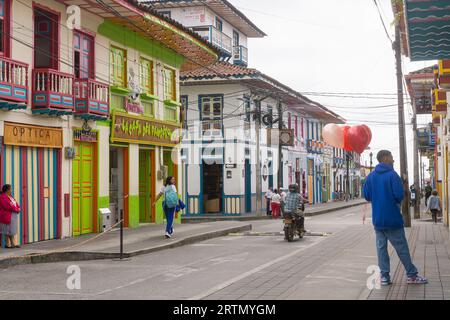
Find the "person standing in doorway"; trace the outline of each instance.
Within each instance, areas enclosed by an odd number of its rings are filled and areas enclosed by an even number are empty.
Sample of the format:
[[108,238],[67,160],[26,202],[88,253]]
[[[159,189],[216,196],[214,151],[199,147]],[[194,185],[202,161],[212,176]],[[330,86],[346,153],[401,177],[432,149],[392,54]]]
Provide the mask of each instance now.
[[271,188],[269,188],[265,195],[266,201],[266,213],[269,217],[271,214],[271,199],[273,195],[273,189]]
[[441,201],[436,190],[434,190],[428,200],[427,209],[427,211],[431,212],[434,224],[437,224],[438,220],[438,216],[442,210]]
[[[19,248],[21,247],[15,244],[15,237],[18,232],[18,227],[20,207],[16,200],[12,196],[12,189],[11,185],[7,184],[2,187],[0,198],[0,233],[2,236],[0,239],[1,244],[7,248]],[[10,238],[9,239],[10,244],[11,245],[7,246],[6,241],[6,237]]]
[[170,239],[173,235],[174,231],[173,226],[175,214],[178,206],[179,206],[179,202],[177,190],[175,186],[176,182],[174,177],[167,177],[165,184],[156,198],[152,206],[155,206],[159,199],[164,195],[164,200],[162,204],[163,210],[165,214],[167,224],[166,225],[165,238]]
[[275,219],[277,219],[280,215],[281,199],[281,195],[280,195],[278,190],[276,188],[271,198],[272,217]]
[[386,286],[391,284],[390,273],[390,259],[388,251],[388,241],[393,245],[406,271],[408,284],[424,284],[429,283],[427,279],[418,275],[418,271],[412,261],[407,240],[405,234],[403,218],[400,211],[400,206],[404,198],[404,192],[403,183],[400,177],[394,170],[394,160],[391,152],[386,150],[381,150],[377,156],[378,164],[373,172],[368,176],[364,185],[364,196],[366,200],[372,204],[372,219],[376,235],[376,243],[379,267],[381,272],[381,284]]

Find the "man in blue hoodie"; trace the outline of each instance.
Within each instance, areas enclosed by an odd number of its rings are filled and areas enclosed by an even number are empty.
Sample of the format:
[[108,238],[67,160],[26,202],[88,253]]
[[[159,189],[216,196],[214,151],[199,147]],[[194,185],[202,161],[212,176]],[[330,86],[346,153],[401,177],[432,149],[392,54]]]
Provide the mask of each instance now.
[[381,150],[377,156],[378,164],[373,172],[368,176],[364,185],[364,196],[366,200],[372,204],[372,220],[376,234],[376,239],[378,262],[381,272],[381,285],[391,285],[390,272],[390,260],[388,250],[388,241],[393,245],[406,271],[408,284],[424,284],[428,282],[426,278],[420,277],[417,270],[412,261],[404,229],[404,223],[400,208],[401,203],[404,197],[403,183],[400,177],[393,169],[394,160],[391,152],[386,150]]

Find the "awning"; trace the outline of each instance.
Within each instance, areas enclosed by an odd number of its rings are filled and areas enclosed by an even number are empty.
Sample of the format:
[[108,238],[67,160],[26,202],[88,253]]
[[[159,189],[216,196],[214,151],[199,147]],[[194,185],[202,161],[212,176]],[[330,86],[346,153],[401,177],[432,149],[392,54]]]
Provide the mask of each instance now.
[[412,61],[435,60],[441,60],[450,59],[450,0],[405,0],[404,6],[406,23],[406,31],[407,35],[409,56]]

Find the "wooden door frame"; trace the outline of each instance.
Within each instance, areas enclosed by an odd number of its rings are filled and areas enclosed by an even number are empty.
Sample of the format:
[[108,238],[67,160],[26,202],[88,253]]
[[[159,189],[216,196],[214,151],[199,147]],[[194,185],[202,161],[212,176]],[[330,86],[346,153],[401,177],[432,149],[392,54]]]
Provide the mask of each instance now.
[[[150,164],[151,178],[150,185],[151,191],[150,189],[151,195],[151,199],[153,203],[156,198],[156,195],[160,192],[156,192],[156,162],[155,164],[156,158],[156,152],[153,148],[149,150],[150,158]],[[155,223],[156,219],[156,209],[152,204],[151,206],[151,223]]]

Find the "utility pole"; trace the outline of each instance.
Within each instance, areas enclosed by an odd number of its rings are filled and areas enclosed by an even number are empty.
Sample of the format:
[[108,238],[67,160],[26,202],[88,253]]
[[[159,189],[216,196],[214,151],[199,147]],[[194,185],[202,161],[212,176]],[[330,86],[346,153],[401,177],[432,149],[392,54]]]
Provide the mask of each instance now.
[[413,125],[414,145],[413,149],[414,159],[414,183],[416,195],[415,199],[414,212],[414,219],[420,219],[420,203],[419,196],[421,193],[419,173],[419,161],[418,156],[419,158],[418,146],[417,123],[417,110],[415,102],[413,100],[413,120],[412,118]]
[[281,132],[283,128],[283,116],[282,103],[279,99],[278,104],[278,129],[279,127],[278,144],[279,163],[278,174],[278,189],[280,193],[280,188],[283,188],[282,184],[283,178],[282,176],[283,172],[283,167],[282,150],[282,146],[280,136],[281,136]]
[[370,152],[370,173],[372,173],[373,169],[373,152]]
[[255,125],[256,135],[256,209],[257,215],[262,215],[262,193],[261,168],[260,145],[261,120],[262,116],[261,111],[261,99],[255,100],[256,121]]
[[350,153],[349,151],[345,151],[346,153],[346,202],[350,201],[349,200],[350,194],[350,175],[349,171],[350,157]]
[[406,138],[405,125],[404,112],[403,79],[401,55],[400,28],[398,23],[395,28],[395,41],[393,45],[395,52],[397,75],[398,108],[399,133],[400,151],[400,168],[404,191],[404,199],[402,203],[402,211],[405,227],[411,227],[411,219],[409,209],[409,189],[408,172],[407,159]]

